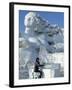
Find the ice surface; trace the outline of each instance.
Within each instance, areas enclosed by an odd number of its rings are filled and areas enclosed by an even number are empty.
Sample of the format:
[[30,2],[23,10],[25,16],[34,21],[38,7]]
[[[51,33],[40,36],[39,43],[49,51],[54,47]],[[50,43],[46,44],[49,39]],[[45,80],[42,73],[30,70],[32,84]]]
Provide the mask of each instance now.
[[[25,17],[24,24],[26,28],[25,29],[24,35],[23,33],[22,36],[20,32],[19,43],[19,65],[20,69],[19,71],[20,75],[19,73],[19,78],[22,79],[29,78],[29,70],[31,67],[32,66],[33,66],[37,57],[39,57],[40,61],[40,63],[43,63],[47,65],[49,62],[51,66],[52,63],[56,64],[55,63],[61,66],[60,67],[60,68],[52,72],[56,73],[54,75],[54,77],[63,76],[63,72],[64,68],[63,66],[64,60],[64,37],[63,32],[64,34],[64,30],[62,27],[62,29],[57,25],[56,24],[54,25],[49,24],[49,22],[41,17],[40,15],[35,12],[29,12]],[[59,73],[57,76],[57,72],[59,71]],[[44,71],[46,71],[45,69]],[[24,69],[21,69],[22,68]],[[25,76],[27,77],[24,77]]]

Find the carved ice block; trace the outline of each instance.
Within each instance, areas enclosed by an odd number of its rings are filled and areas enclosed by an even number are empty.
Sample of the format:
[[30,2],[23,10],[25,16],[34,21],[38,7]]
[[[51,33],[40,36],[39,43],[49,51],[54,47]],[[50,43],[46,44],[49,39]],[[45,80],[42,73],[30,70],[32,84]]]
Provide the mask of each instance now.
[[[60,64],[56,64],[52,63],[50,64],[46,64],[43,68],[42,70],[44,74],[44,78],[51,78],[55,77],[56,73],[55,75],[56,70],[60,70]],[[32,66],[29,70],[29,78],[33,79],[34,72],[34,68]]]

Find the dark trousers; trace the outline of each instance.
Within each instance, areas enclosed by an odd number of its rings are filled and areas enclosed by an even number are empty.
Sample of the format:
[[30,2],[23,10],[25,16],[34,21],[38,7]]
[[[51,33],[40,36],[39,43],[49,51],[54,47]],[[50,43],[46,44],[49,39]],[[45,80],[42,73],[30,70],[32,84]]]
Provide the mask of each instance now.
[[41,73],[40,74],[38,78],[41,78],[43,73],[42,71],[38,70],[37,72]]

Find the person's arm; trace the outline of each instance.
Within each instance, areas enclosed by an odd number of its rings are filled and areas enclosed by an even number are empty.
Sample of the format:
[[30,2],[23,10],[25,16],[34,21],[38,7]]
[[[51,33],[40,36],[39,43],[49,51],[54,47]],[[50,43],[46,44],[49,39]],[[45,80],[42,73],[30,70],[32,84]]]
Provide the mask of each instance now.
[[44,66],[44,64],[39,65],[42,66]]

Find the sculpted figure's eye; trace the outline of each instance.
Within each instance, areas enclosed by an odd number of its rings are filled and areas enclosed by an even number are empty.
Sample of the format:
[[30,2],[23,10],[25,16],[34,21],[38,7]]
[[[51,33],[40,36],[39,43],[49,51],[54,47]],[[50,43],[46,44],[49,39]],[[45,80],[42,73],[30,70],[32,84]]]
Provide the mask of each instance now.
[[32,18],[28,18],[28,21],[32,20],[30,19]]

